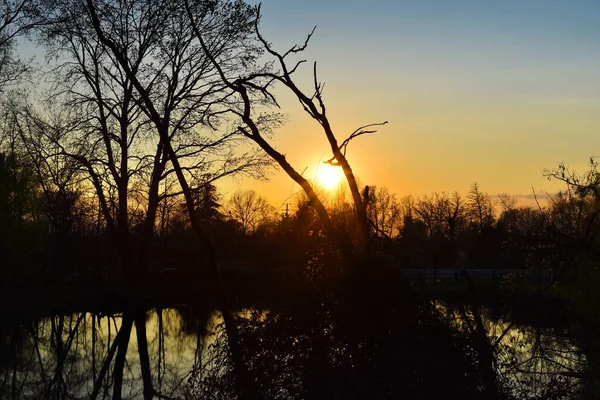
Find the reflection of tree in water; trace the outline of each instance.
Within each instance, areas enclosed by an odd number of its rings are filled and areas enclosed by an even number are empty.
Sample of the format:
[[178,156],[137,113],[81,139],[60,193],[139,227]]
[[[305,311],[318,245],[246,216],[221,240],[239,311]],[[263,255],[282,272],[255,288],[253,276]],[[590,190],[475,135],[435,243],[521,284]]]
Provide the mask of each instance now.
[[[472,314],[468,311],[437,306],[389,292],[382,296],[385,301],[362,298],[341,303],[339,298],[316,295],[300,302],[281,304],[267,312],[249,308],[237,314],[246,363],[255,380],[256,390],[264,399],[319,398],[375,398],[458,396],[462,399],[488,398],[472,334]],[[144,398],[144,389],[148,398],[234,398],[233,373],[220,316],[208,308],[179,307],[175,309],[158,309],[144,313],[128,313],[110,316],[85,313],[51,317],[27,323],[4,323],[0,331],[0,398],[49,399],[76,398]],[[565,334],[549,328],[522,326],[491,318],[484,314],[484,325],[494,352],[499,390],[494,397],[525,399],[576,398],[587,359]],[[145,329],[137,331],[143,321]],[[144,377],[144,361],[147,369]]]
[[[486,388],[482,388],[480,374],[470,354],[468,341],[441,318],[435,308],[407,293],[398,292],[391,278],[390,284],[377,286],[378,296],[369,296],[368,281],[364,291],[344,285],[332,293],[309,292],[301,301],[289,301],[266,314],[257,312],[248,317],[238,319],[242,346],[246,351],[244,357],[260,398],[269,399],[358,398],[429,398],[456,396],[463,399],[478,399],[486,394]],[[232,366],[227,356],[227,344],[224,339],[215,341],[207,351],[206,359],[196,365],[189,387],[189,398],[232,398],[234,391]]]
[[[519,399],[557,399],[580,398],[579,393],[582,389],[582,382],[587,366],[587,360],[585,355],[565,329],[516,324],[499,318],[494,318],[488,313],[482,313],[485,330],[494,353],[494,363],[497,370],[499,383],[505,392]],[[474,335],[475,326],[473,313],[460,306],[453,308],[437,305],[451,323],[470,336]]]
[[158,309],[149,315],[148,322],[148,350],[150,354],[153,388],[156,393],[171,397],[181,394],[190,375],[191,367],[201,355],[208,316],[203,313],[197,314],[189,308],[180,307],[176,310],[170,309]]
[[74,365],[73,360],[79,357],[77,346],[80,339],[79,330],[85,320],[79,315],[61,316],[27,324],[14,325],[9,328],[2,329],[2,375],[0,379],[0,398],[64,398],[67,392],[78,393],[83,391],[88,372],[84,369]]
[[[343,398],[396,398],[400,396],[428,398],[437,396],[467,398],[529,399],[581,399],[583,373],[587,367],[586,357],[564,331],[545,327],[525,326],[490,318],[487,312],[483,313],[483,324],[493,351],[493,365],[498,386],[496,392],[487,392],[474,333],[473,316],[469,311],[442,307],[423,307],[417,312],[419,323],[389,308],[401,322],[380,321],[376,327],[361,324],[369,322],[359,310],[352,314],[351,320],[343,320],[336,309],[337,319],[332,319],[333,310],[314,311],[312,317],[292,309],[266,313],[257,311],[239,320],[245,350],[252,349],[245,356],[261,396],[266,399]],[[203,360],[195,365],[187,396],[193,398],[233,398],[234,394],[232,364],[228,361],[226,336],[216,333],[218,339],[208,349]],[[374,316],[381,316],[380,312],[374,311]]]
[[498,344],[498,358],[506,381],[518,398],[526,399],[531,398],[547,399],[552,398],[567,398],[568,394],[573,394],[581,389],[581,379],[586,366],[586,357],[569,339],[552,329],[536,327],[513,327],[509,333]]
[[[90,313],[79,313],[42,319],[28,323],[5,323],[0,332],[1,343],[0,354],[0,398],[60,399],[65,398],[139,398],[163,395],[174,396],[181,395],[192,365],[197,357],[197,343],[201,343],[197,337],[204,333],[203,328],[196,330],[199,335],[191,335],[183,329],[184,323],[176,310],[158,310],[145,313],[125,313],[121,315],[101,316]],[[193,313],[188,313],[188,324],[193,324]],[[205,324],[206,316],[194,319]]]

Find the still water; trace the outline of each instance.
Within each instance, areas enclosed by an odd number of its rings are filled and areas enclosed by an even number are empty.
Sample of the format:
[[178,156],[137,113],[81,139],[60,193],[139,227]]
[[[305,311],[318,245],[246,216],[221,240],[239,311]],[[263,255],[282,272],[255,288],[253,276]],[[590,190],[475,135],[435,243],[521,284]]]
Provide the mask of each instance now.
[[[517,399],[548,398],[557,393],[566,393],[557,398],[580,398],[574,393],[578,393],[587,369],[586,355],[570,335],[569,327],[546,327],[529,324],[518,324],[505,318],[492,318],[490,309],[481,309],[482,319],[487,336],[495,357],[494,361],[500,383]],[[451,320],[458,328],[466,331],[474,329],[473,314],[463,308],[449,307],[438,303],[437,308]]]
[[[121,314],[108,315],[88,313],[60,315],[33,321],[7,322],[0,327],[0,399],[71,398],[75,399],[110,398],[120,391],[122,398],[133,399],[144,398],[144,383],[151,384],[153,398],[178,399],[194,397],[193,386],[199,376],[209,371],[218,374],[222,361],[214,352],[225,339],[222,333],[220,313],[212,310],[194,311],[187,307],[168,309],[152,309],[133,317]],[[518,399],[542,398],[549,389],[560,389],[561,393],[574,393],[581,384],[587,363],[584,353],[570,336],[566,328],[547,328],[514,323],[503,318],[491,318],[484,309],[482,315],[489,342],[493,349],[499,384],[510,388],[510,392]],[[468,331],[473,328],[473,315],[464,309],[437,304],[439,311],[458,329]],[[257,313],[247,309],[237,313],[242,317]],[[259,318],[269,318],[269,312],[261,311]],[[137,329],[142,323],[146,329]],[[116,374],[123,379],[115,379]]]

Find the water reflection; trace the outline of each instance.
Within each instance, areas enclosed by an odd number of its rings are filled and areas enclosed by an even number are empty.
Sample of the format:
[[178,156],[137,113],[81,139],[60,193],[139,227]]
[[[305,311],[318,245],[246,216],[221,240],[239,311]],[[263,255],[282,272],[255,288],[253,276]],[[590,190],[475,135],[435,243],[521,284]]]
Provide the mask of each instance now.
[[1,329],[0,384],[0,398],[8,398],[141,398],[162,395],[169,397],[182,397],[191,368],[198,361],[205,344],[207,317],[203,318],[173,309],[164,310],[160,309],[142,313],[108,315],[83,313],[47,318],[32,322],[7,324]]
[[[193,310],[187,306],[174,309],[157,309],[144,312],[115,314],[78,313],[24,322],[5,321],[0,328],[0,398],[12,399],[113,398],[167,398],[174,399],[199,396],[198,384],[209,385],[221,375],[228,373],[226,337],[221,333],[220,314],[210,310]],[[489,342],[493,348],[494,364],[499,376],[499,383],[517,398],[546,398],[549,393],[567,398],[580,387],[587,358],[570,337],[568,330],[514,324],[507,319],[492,318],[489,312],[483,312],[483,322]],[[302,384],[301,379],[310,379],[310,371],[295,369],[276,371],[277,361],[296,362],[291,355],[306,339],[297,333],[286,331],[286,320],[277,315],[255,310],[245,310],[238,314],[251,323],[281,325],[275,333],[285,338],[279,347],[270,347],[267,356],[272,360],[273,371],[292,386]],[[471,312],[461,307],[438,305],[438,309],[456,329],[471,336],[477,328]],[[330,351],[329,357],[346,357],[342,345]],[[267,346],[273,343],[261,343],[262,338],[251,332],[254,346]],[[291,386],[280,398],[295,397]],[[219,389],[212,387],[212,394],[219,393]]]
[[[494,355],[494,361],[500,382],[506,392],[519,399],[578,398],[576,394],[580,391],[587,368],[587,360],[585,354],[574,341],[568,327],[548,327],[514,323],[505,317],[494,316],[490,309],[483,309],[482,320],[486,334]],[[437,304],[437,308],[458,328],[471,335],[476,331],[474,313],[461,306],[450,306],[446,304]]]

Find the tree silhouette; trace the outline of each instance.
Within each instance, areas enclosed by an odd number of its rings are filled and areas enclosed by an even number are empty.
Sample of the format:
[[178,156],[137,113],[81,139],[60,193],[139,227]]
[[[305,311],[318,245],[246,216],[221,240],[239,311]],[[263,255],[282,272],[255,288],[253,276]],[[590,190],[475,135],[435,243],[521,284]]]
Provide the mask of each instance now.
[[400,207],[396,199],[395,194],[389,192],[389,189],[385,187],[378,188],[372,185],[370,188],[367,210],[370,222],[377,236],[381,236],[391,238],[395,237],[398,233],[400,222]]
[[227,204],[227,213],[230,218],[238,222],[241,228],[242,233],[246,234],[254,232],[262,225],[268,222],[272,217],[274,213],[274,209],[265,198],[259,195],[253,190],[247,190],[245,191],[237,191],[232,194]]
[[[224,127],[223,109],[229,107],[227,88],[216,79],[213,68],[196,42],[183,8],[160,1],[127,4],[110,1],[98,3],[98,13],[91,13],[90,4],[83,1],[45,2],[40,14],[40,36],[51,53],[65,60],[54,70],[55,96],[68,111],[66,134],[55,139],[62,155],[78,160],[92,180],[109,230],[117,247],[123,266],[131,274],[134,267],[139,271],[147,270],[150,244],[155,231],[158,208],[161,200],[183,194],[182,180],[199,182],[210,175],[207,185],[222,177],[242,173],[260,177],[268,164],[263,156],[245,146],[241,138]],[[224,11],[212,21],[218,25],[206,25],[215,35],[215,49],[219,54],[230,55],[244,47],[243,34],[230,37],[220,30],[233,16]],[[248,53],[232,56],[229,67],[233,72],[238,66],[237,61],[251,62],[256,52],[246,46]],[[179,187],[170,187],[161,193],[161,181],[176,174]],[[139,220],[134,226],[129,226],[133,217]],[[132,238],[133,233],[136,237],[137,249]]]
[[[330,145],[333,157],[326,162],[342,168],[350,189],[356,213],[360,236],[357,245],[353,246],[356,253],[354,259],[359,265],[368,254],[369,234],[370,229],[367,216],[365,203],[359,190],[357,182],[346,156],[346,150],[349,143],[358,136],[375,132],[372,127],[388,123],[364,125],[353,132],[339,145],[328,118],[323,97],[323,85],[318,82],[315,63],[313,72],[314,86],[312,95],[307,95],[299,87],[293,77],[298,68],[304,61],[299,62],[292,66],[288,65],[286,57],[304,52],[314,31],[309,34],[304,44],[294,46],[283,53],[277,52],[259,31],[260,13],[260,6],[256,7],[252,23],[255,36],[266,53],[272,58],[272,62],[279,69],[272,69],[269,65],[233,79],[229,78],[223,71],[222,61],[205,42],[201,30],[197,28],[207,15],[195,12],[186,0],[186,9],[200,43],[225,84],[238,94],[243,105],[242,109],[232,109],[231,112],[239,117],[241,123],[238,129],[243,135],[256,143],[297,183],[302,187],[319,216],[325,228],[333,238],[340,236],[332,224],[326,208],[309,181],[304,178],[286,159],[285,155],[275,149],[265,138],[263,132],[273,120],[262,115],[256,115],[257,98],[272,105],[279,105],[272,91],[274,83],[281,84],[296,97],[306,112],[319,123]],[[341,247],[348,253],[347,245]]]

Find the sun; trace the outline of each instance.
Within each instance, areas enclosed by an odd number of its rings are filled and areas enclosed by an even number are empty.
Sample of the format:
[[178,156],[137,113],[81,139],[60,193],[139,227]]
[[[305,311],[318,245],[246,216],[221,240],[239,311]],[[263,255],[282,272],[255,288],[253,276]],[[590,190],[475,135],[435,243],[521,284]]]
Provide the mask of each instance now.
[[332,190],[338,186],[343,177],[343,173],[341,167],[337,167],[331,166],[327,164],[322,164],[324,165],[319,166],[316,174],[316,178],[318,182],[321,186],[327,190]]

